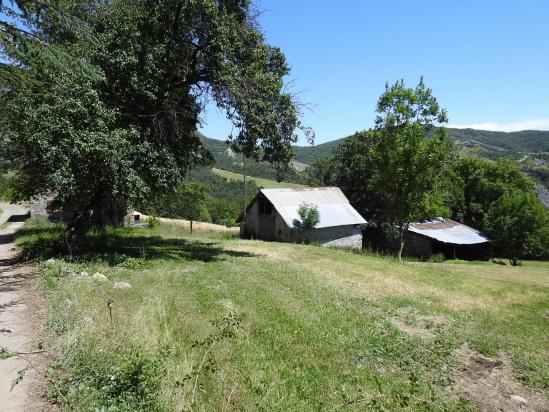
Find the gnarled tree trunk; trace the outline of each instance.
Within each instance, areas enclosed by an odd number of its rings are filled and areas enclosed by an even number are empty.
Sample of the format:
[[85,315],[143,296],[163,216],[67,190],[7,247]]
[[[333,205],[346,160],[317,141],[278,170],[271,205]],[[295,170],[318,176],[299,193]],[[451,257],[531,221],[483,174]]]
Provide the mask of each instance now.
[[65,231],[62,235],[60,240],[63,246],[70,249],[81,241],[89,230],[94,229],[103,229],[109,226],[121,226],[128,211],[128,202],[124,200],[105,200],[100,196],[96,197],[85,206],[75,210],[73,219],[69,222]]

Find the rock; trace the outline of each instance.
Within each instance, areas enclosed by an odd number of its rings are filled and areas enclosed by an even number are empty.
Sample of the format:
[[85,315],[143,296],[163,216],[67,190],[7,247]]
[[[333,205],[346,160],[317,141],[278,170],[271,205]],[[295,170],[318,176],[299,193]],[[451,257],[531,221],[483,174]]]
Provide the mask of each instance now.
[[53,258],[51,258],[49,259],[44,262],[46,264],[44,265],[50,266],[54,264],[55,263],[55,259]]
[[86,272],[82,272],[78,273],[71,273],[72,278],[77,281],[86,281],[88,282],[92,280],[88,275],[88,273]]
[[115,282],[113,286],[114,289],[120,289],[125,290],[130,289],[132,288],[131,284],[130,284],[126,282]]
[[104,283],[108,282],[108,278],[104,275],[98,272],[97,272],[93,274],[92,277],[95,281],[102,283]]
[[516,403],[520,405],[527,405],[528,401],[524,398],[518,395],[511,395],[510,399]]

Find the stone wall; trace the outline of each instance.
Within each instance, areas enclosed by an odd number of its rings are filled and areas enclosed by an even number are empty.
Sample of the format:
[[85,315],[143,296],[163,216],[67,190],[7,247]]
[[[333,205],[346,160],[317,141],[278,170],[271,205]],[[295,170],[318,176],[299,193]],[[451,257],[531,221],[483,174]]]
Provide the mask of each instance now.
[[415,234],[415,233],[408,231],[404,247],[403,254],[405,256],[411,256],[427,258],[432,255],[432,240],[429,238]]
[[52,197],[47,195],[42,195],[36,196],[31,197],[30,202],[30,209],[31,217],[38,217],[47,218],[49,217],[48,208],[48,200],[52,201]]
[[307,237],[310,241],[319,241],[323,246],[334,247],[339,247],[357,249],[362,249],[362,231],[357,227],[353,225],[349,225],[347,226],[340,226],[316,229],[313,229]]

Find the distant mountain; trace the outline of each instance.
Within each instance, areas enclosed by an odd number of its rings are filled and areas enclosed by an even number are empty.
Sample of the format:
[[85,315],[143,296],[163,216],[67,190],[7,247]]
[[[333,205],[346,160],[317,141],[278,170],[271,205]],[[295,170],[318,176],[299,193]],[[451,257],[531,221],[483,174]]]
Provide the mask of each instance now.
[[[509,133],[470,129],[458,129],[448,128],[449,137],[455,142],[459,149],[464,150],[467,154],[476,155],[492,159],[504,156],[517,157],[522,154],[549,153],[549,131],[537,131],[531,130]],[[296,156],[296,161],[308,164],[317,158],[322,157],[331,157],[335,148],[347,138],[340,139],[313,146],[295,146]]]
[[[448,129],[449,135],[462,155],[481,157],[493,160],[504,156],[513,158],[521,165],[522,169],[536,181],[540,193],[544,190],[542,198],[549,198],[549,131],[536,131],[530,130],[510,133],[468,129],[456,129]],[[296,157],[294,163],[295,171],[282,176],[283,180],[296,183],[302,183],[303,179],[298,172],[303,171],[308,164],[321,157],[332,157],[336,148],[348,137],[339,139],[313,146],[294,146]],[[230,150],[224,141],[209,138],[202,136],[202,143],[213,155],[218,168],[242,174],[243,168],[242,156],[234,153]],[[250,176],[276,180],[277,176],[273,167],[264,162],[257,163],[249,161],[246,166],[246,173]]]

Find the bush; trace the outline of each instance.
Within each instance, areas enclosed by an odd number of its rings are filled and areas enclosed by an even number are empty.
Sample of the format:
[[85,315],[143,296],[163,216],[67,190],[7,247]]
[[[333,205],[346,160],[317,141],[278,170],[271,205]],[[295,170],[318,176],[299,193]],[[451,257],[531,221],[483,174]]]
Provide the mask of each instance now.
[[[63,370],[67,375],[58,372],[58,376],[50,377],[60,383],[59,387],[64,401],[70,409],[79,410],[87,409],[122,411],[151,411],[160,409],[158,402],[161,383],[164,376],[164,362],[167,352],[162,350],[152,356],[133,350],[111,356],[90,356],[89,352],[78,351],[63,363]],[[59,394],[51,394],[57,401],[61,401]]]
[[155,228],[159,226],[160,225],[160,221],[158,217],[154,216],[150,216],[148,220],[148,227],[151,228]]
[[430,256],[427,261],[429,262],[436,263],[441,263],[445,261],[446,259],[443,253],[435,253]]

